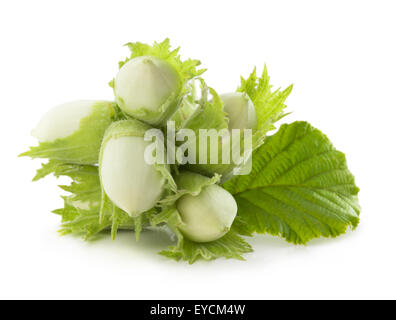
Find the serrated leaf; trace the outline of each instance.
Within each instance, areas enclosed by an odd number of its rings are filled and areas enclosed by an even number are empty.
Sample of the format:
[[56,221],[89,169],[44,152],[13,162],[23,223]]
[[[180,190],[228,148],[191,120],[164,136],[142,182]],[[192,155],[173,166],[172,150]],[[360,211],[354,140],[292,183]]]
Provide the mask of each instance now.
[[232,229],[224,236],[216,241],[204,243],[199,243],[187,240],[186,238],[180,238],[182,237],[179,233],[179,239],[178,244],[169,248],[168,250],[161,251],[160,254],[177,261],[182,260],[187,261],[191,264],[201,259],[208,261],[223,257],[228,259],[232,258],[240,260],[244,260],[242,255],[253,251],[251,247],[244,239],[239,236]]
[[85,239],[88,239],[105,229],[110,227],[112,221],[108,220],[101,222],[99,220],[99,212],[101,197],[101,192],[97,166],[66,164],[59,164],[53,167],[53,172],[56,177],[63,176],[71,177],[72,181],[70,185],[60,185],[62,189],[70,193],[70,196],[64,196],[64,207],[53,211],[53,212],[62,216],[62,223],[60,231],[61,234],[67,234],[71,233],[83,235]]
[[101,191],[98,173],[98,169],[96,166],[63,164],[63,166],[58,166],[54,172],[55,177],[63,176],[67,176],[74,180],[68,185],[60,185],[59,187],[68,192],[72,194],[73,201],[88,202],[92,204],[96,203],[96,207],[100,201]]
[[[190,129],[196,132],[197,136],[200,129],[214,129],[219,130],[228,128],[228,119],[226,114],[223,110],[223,103],[221,99],[217,93],[214,89],[206,86],[205,82],[201,81],[202,91],[202,98],[198,102],[198,106],[192,114],[187,120],[183,127],[185,129]],[[212,96],[212,100],[208,98],[208,92]]]
[[325,135],[305,122],[296,122],[289,125],[283,125],[277,133],[267,139],[266,143],[253,153],[253,171],[247,176],[236,176],[222,186],[234,195],[238,205],[238,214],[247,224],[249,232],[267,233],[284,237],[287,241],[298,244],[303,244],[317,237],[335,237],[345,232],[349,227],[354,228],[358,225],[360,210],[357,198],[359,189],[355,184],[354,177],[348,169],[344,154],[336,150]]
[[126,46],[128,46],[131,51],[131,56],[124,61],[119,63],[120,68],[127,62],[132,59],[141,56],[151,56],[159,58],[165,60],[175,68],[186,82],[187,81],[200,75],[206,71],[205,69],[196,69],[202,63],[198,60],[190,59],[182,61],[178,52],[180,48],[177,48],[171,51],[170,41],[168,38],[163,41],[159,43],[158,42],[154,42],[153,46],[146,44],[138,42],[132,43],[127,43]]
[[237,91],[246,93],[252,101],[256,109],[258,125],[257,126],[257,131],[264,134],[270,130],[274,129],[274,123],[279,120],[285,115],[284,110],[286,106],[284,103],[286,99],[292,90],[292,85],[282,91],[278,89],[273,92],[272,87],[266,66],[265,65],[261,77],[257,77],[256,72],[256,67],[247,79],[241,78],[241,84]]
[[37,181],[43,178],[52,173],[56,172],[61,167],[65,165],[65,163],[61,161],[53,160],[49,160],[47,163],[43,163],[41,167],[36,172],[36,174],[32,180],[33,181]]

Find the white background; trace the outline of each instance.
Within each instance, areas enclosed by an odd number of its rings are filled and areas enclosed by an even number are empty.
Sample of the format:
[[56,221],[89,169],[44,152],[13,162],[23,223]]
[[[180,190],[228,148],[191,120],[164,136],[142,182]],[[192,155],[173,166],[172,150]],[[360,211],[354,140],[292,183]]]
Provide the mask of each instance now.
[[[271,298],[396,298],[396,275],[395,142],[396,6],[394,1],[189,1],[69,1],[2,1],[0,5],[0,52],[1,150],[0,271],[0,298],[117,298],[146,299],[243,298],[258,299]],[[62,205],[56,179],[51,177],[37,183],[29,182],[40,162],[15,157],[36,141],[29,134],[42,115],[52,106],[75,99],[112,99],[112,91],[107,84],[117,71],[117,61],[126,57],[129,51],[121,45],[130,41],[151,42],[169,37],[174,46],[181,46],[182,57],[199,58],[207,69],[206,81],[220,92],[233,91],[238,85],[240,75],[247,75],[256,64],[261,72],[263,64],[267,63],[273,85],[284,87],[294,82],[294,89],[287,103],[292,114],[283,121],[306,120],[326,133],[338,149],[346,152],[349,165],[360,187],[361,223],[357,230],[336,239],[312,241],[308,246],[294,246],[274,237],[258,236],[251,241],[256,252],[246,256],[247,262],[223,260],[192,265],[167,260],[155,253],[170,243],[165,234],[145,234],[139,243],[134,242],[134,234],[124,233],[114,242],[107,238],[97,242],[87,243],[78,238],[58,236],[59,217],[49,212]]]

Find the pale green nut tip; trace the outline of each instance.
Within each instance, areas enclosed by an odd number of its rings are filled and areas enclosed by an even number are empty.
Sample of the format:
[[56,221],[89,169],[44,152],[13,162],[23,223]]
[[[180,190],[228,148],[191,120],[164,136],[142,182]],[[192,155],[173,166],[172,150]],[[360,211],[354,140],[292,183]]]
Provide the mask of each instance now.
[[80,121],[90,115],[93,110],[93,107],[96,101],[88,100],[80,100],[66,103],[56,106],[47,112],[41,119],[36,127],[30,133],[41,142],[50,142],[59,139],[65,138],[77,131],[80,127]]

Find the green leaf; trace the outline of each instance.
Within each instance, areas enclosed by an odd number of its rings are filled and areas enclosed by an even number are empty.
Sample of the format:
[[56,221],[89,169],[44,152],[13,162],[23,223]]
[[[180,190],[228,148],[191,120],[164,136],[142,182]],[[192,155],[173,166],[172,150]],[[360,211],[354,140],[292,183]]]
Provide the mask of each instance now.
[[[191,116],[187,120],[183,127],[184,128],[193,130],[196,134],[198,136],[199,129],[214,129],[219,130],[228,128],[228,119],[226,114],[223,110],[223,103],[221,99],[217,93],[214,89],[206,86],[205,82],[201,79],[201,85],[202,95],[201,99],[197,102],[198,106]],[[208,98],[208,92],[212,96],[212,100]]]
[[58,177],[62,175],[70,177],[73,180],[70,185],[59,185],[62,189],[72,194],[73,201],[88,202],[93,205],[94,203],[97,208],[100,201],[101,193],[100,183],[99,181],[98,170],[96,166],[80,165],[64,165],[63,167],[59,167],[53,174]]
[[160,254],[177,261],[182,260],[187,261],[191,264],[199,260],[213,260],[221,257],[229,259],[232,258],[240,260],[245,260],[242,255],[253,251],[251,247],[244,239],[237,235],[237,233],[231,230],[224,236],[216,241],[204,243],[197,243],[183,238],[181,234],[178,234],[179,240],[177,245],[169,247],[169,249],[160,252]]
[[262,135],[275,128],[273,124],[286,115],[283,110],[287,107],[284,103],[286,99],[292,91],[292,85],[282,91],[279,89],[272,91],[272,85],[270,85],[270,78],[266,67],[265,65],[261,77],[257,77],[256,72],[256,67],[247,79],[241,78],[241,84],[237,91],[245,93],[250,97],[256,109],[258,125],[258,132]]
[[52,160],[42,164],[42,167],[37,170],[36,174],[32,180],[33,181],[37,181],[43,178],[52,173],[56,172],[61,167],[65,165],[62,161]]
[[99,212],[101,200],[101,189],[99,180],[98,169],[96,166],[71,164],[65,163],[59,161],[51,160],[39,169],[34,181],[52,172],[57,177],[66,176],[72,179],[71,185],[60,185],[62,189],[70,193],[70,196],[64,196],[64,207],[53,211],[62,217],[62,223],[60,231],[61,234],[67,234],[71,233],[84,235],[85,240],[108,228],[112,225],[112,221],[111,217],[107,217],[101,223],[99,220]]
[[39,180],[52,173],[53,173],[55,177],[66,176],[73,180],[70,185],[60,185],[61,188],[66,191],[72,193],[73,201],[89,201],[96,202],[100,201],[100,196],[101,192],[97,166],[88,165],[81,165],[66,163],[55,160],[51,160],[44,164],[43,163],[41,168],[37,170],[36,176],[33,178],[33,182]]
[[92,239],[92,237],[96,235],[110,226],[108,223],[99,223],[98,215],[97,211],[92,212],[91,210],[78,210],[73,206],[66,206],[62,209],[55,210],[54,212],[60,214],[64,218],[61,220],[65,220],[66,215],[69,218],[68,221],[63,221],[61,227],[59,231],[62,235],[71,234],[83,235],[84,239],[87,240]]
[[70,193],[70,196],[64,196],[64,207],[53,211],[53,212],[62,216],[62,223],[60,233],[65,234],[71,233],[84,235],[85,239],[90,238],[105,229],[111,225],[111,221],[107,220],[102,223],[99,220],[99,212],[101,197],[101,191],[97,167],[95,166],[68,164],[51,161],[42,167],[52,168],[53,172],[56,177],[63,176],[71,177],[72,181],[70,185],[60,185],[62,189]]
[[312,239],[320,237],[335,237],[346,232],[348,227],[355,228],[359,222],[360,209],[357,196],[359,190],[355,183],[354,177],[348,169],[344,153],[336,150],[326,136],[306,122],[295,122],[288,125],[283,125],[277,133],[267,139],[266,143],[253,153],[253,170],[249,175],[241,176],[236,176],[222,186],[234,195],[238,205],[238,214],[246,223],[248,232],[267,233],[283,237],[288,241],[297,244],[304,244]]

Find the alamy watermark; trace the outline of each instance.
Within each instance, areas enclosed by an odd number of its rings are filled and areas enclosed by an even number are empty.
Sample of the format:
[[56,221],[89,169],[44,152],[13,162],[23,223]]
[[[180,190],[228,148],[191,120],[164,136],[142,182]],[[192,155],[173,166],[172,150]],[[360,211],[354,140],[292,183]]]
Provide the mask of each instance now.
[[147,164],[176,164],[183,165],[187,164],[214,165],[228,165],[233,166],[233,175],[246,175],[250,173],[252,165],[251,159],[252,153],[252,129],[246,129],[243,130],[235,129],[230,130],[226,129],[217,130],[213,129],[200,129],[196,132],[190,129],[184,129],[176,130],[174,121],[167,121],[166,138],[162,130],[154,128],[146,131],[144,141],[151,142],[145,150],[144,158]]

